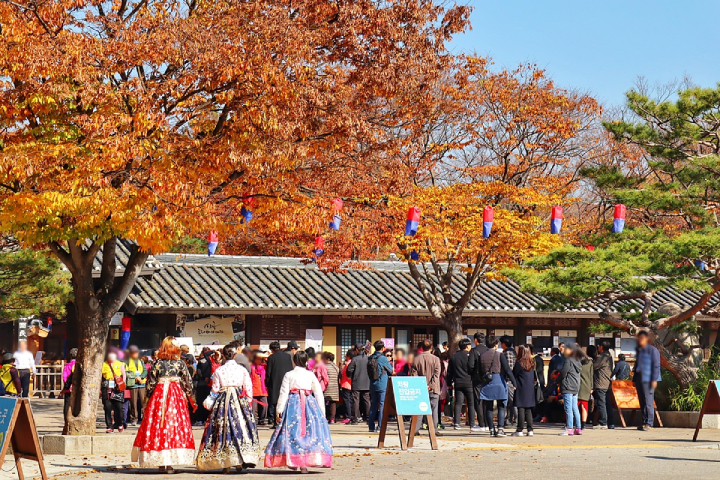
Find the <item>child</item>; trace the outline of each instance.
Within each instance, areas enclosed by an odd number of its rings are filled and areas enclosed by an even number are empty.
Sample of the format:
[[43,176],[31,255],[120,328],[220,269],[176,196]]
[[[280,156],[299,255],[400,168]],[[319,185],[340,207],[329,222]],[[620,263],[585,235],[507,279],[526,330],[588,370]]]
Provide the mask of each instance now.
[[284,376],[277,405],[277,427],[265,451],[265,466],[270,468],[286,466],[294,470],[299,468],[302,473],[308,473],[308,467],[330,468],[332,463],[332,445],[329,428],[324,412],[324,398],[321,386],[314,374],[308,370],[308,354],[303,351],[297,351],[293,357],[295,368]]

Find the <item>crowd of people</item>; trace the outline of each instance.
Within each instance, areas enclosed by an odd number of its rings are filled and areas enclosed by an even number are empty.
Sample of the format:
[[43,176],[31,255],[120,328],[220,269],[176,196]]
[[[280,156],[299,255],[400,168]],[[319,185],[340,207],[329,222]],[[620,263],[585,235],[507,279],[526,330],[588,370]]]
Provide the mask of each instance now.
[[[267,425],[275,432],[265,451],[265,466],[290,468],[330,467],[332,454],[329,425],[338,422],[353,425],[364,424],[371,433],[379,430],[390,376],[423,376],[427,382],[433,426],[444,430],[443,414],[452,419],[453,429],[504,437],[508,428],[515,427],[513,436],[532,436],[535,423],[564,422],[563,436],[580,435],[597,420],[596,429],[614,429],[614,417],[611,402],[611,380],[628,380],[632,370],[621,353],[616,363],[608,340],[582,348],[576,344],[562,344],[552,349],[546,377],[544,360],[531,344],[514,347],[512,337],[486,336],[478,331],[472,338],[461,338],[453,355],[446,344],[440,349],[427,339],[411,350],[386,348],[382,340],[353,346],[338,364],[333,353],[301,350],[297,342],[289,341],[284,349],[277,341],[269,345],[270,352],[253,350],[235,341],[218,350],[204,348],[197,359],[186,346],[178,347],[169,336],[151,358],[141,357],[139,349],[133,345],[123,352],[109,348],[102,372],[102,391],[107,433],[119,432],[140,422],[132,457],[142,465],[166,468],[194,463],[200,470],[242,468],[257,465],[260,450],[256,426]],[[642,431],[653,427],[653,394],[660,377],[660,357],[645,331],[638,332],[634,376],[643,415]],[[63,374],[66,413],[69,402],[77,350],[72,350]],[[195,452],[192,425],[205,427],[199,451]],[[23,389],[17,371],[6,388]],[[5,355],[0,378],[6,377],[6,366],[15,362]],[[417,433],[429,427],[418,422]]]

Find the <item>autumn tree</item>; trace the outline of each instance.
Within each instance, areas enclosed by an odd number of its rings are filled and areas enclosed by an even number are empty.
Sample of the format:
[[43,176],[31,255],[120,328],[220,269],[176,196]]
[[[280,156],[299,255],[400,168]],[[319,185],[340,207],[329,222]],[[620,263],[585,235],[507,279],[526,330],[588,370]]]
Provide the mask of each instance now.
[[[315,231],[328,221],[319,214],[333,197],[352,197],[357,215],[383,195],[404,195],[414,169],[394,155],[406,147],[423,111],[432,107],[430,94],[454,63],[444,44],[467,25],[468,10],[463,7],[444,8],[426,0],[391,2],[306,0],[298,2],[199,2],[192,0],[45,0],[0,1],[0,228],[28,246],[48,247],[70,272],[78,321],[79,351],[66,430],[73,435],[94,433],[99,379],[110,318],[125,301],[150,252],[161,252],[181,238],[216,229],[222,234],[251,227],[260,238],[280,238],[292,231]],[[119,239],[132,239],[136,244],[122,276],[116,277],[115,250]],[[408,135],[387,137],[387,125],[404,122]],[[243,205],[252,206],[255,216],[250,225],[239,220]],[[92,264],[96,256],[102,263],[100,278],[93,281]]]
[[[435,165],[430,179],[419,183],[414,194],[400,202],[403,215],[409,206],[419,207],[423,215],[416,236],[399,238],[399,244],[414,279],[432,316],[448,331],[451,345],[462,337],[462,313],[483,281],[503,278],[502,269],[561,245],[558,236],[551,235],[549,225],[550,209],[570,195],[578,178],[577,172],[597,155],[595,129],[601,110],[593,98],[558,88],[539,70],[531,66],[521,66],[517,70],[493,72],[485,59],[470,57],[454,77],[455,90],[448,90],[456,108],[452,115],[437,118],[446,127],[433,129],[428,144],[445,148],[443,157]],[[494,207],[494,220],[489,238],[483,238],[483,214],[486,207]]]
[[[639,328],[650,329],[656,347],[660,350],[663,366],[674,374],[683,387],[695,381],[698,362],[702,357],[698,342],[678,342],[669,330],[686,328],[695,314],[717,315],[720,300],[720,225],[716,212],[720,203],[720,127],[720,88],[708,89],[693,87],[680,90],[676,99],[655,100],[647,92],[637,89],[627,93],[628,115],[623,119],[604,123],[618,142],[643,149],[644,159],[642,166],[608,165],[585,170],[584,174],[601,194],[600,203],[610,212],[612,204],[621,203],[627,206],[629,227],[621,233],[611,233],[606,222],[604,231],[588,238],[587,242],[597,248],[593,251],[580,247],[567,246],[529,262],[528,267],[512,274],[526,289],[543,294],[557,302],[573,305],[588,301],[602,305],[600,319],[621,330],[633,333]],[[695,292],[695,302],[686,308],[673,305],[652,306],[660,291],[667,289]]]

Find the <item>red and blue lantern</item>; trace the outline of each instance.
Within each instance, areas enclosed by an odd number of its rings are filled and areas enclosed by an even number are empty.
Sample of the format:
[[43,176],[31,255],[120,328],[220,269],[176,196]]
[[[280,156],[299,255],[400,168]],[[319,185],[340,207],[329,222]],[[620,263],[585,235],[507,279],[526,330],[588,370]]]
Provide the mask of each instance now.
[[243,205],[240,212],[242,219],[240,222],[242,224],[248,224],[253,217],[253,213],[251,209],[250,209],[254,204],[255,197],[248,196],[252,194],[247,194],[242,200]]
[[336,231],[340,229],[341,221],[341,216],[338,214],[334,214],[332,218],[332,220],[329,225],[330,228]]
[[697,260],[695,261],[695,265],[700,271],[704,271],[707,270],[707,266],[706,263],[701,260]]
[[340,212],[343,206],[343,202],[341,198],[336,198],[331,201],[331,205],[334,212],[331,222],[329,223],[329,227],[334,230],[340,230],[341,220]]
[[486,206],[483,211],[483,238],[489,238],[491,234],[494,218],[494,209],[490,206]]
[[124,350],[128,348],[130,338],[131,322],[131,318],[128,316],[124,316],[122,319],[122,323],[120,341],[120,349]]
[[315,238],[313,254],[314,253],[316,257],[320,257],[324,252],[324,244],[325,242],[323,237],[322,236],[318,236]]
[[218,232],[213,230],[209,232],[208,243],[208,256],[210,256],[214,255],[218,245]]
[[421,210],[417,207],[410,207],[407,217],[405,232],[405,236],[414,236],[417,232],[421,215]]
[[251,220],[253,217],[253,212],[244,206],[241,207],[241,212],[240,212],[243,219],[242,219],[240,223],[243,224],[248,224]]
[[622,233],[624,229],[626,216],[626,206],[622,204],[616,204],[614,211],[613,233]]
[[551,219],[551,234],[560,234],[562,226],[563,212],[563,208],[559,206],[555,206],[552,208]]

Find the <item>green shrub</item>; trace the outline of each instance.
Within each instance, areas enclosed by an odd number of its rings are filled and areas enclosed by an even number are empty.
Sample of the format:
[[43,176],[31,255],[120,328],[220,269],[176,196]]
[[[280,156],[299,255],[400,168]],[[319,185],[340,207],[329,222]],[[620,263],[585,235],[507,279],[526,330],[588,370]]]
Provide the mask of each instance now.
[[699,368],[697,380],[690,387],[683,389],[678,386],[670,389],[670,403],[671,409],[679,411],[699,411],[702,407],[709,382],[720,379],[720,352],[714,351],[710,359]]

